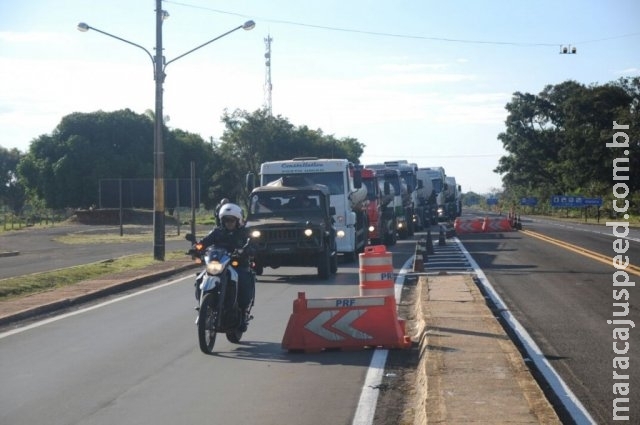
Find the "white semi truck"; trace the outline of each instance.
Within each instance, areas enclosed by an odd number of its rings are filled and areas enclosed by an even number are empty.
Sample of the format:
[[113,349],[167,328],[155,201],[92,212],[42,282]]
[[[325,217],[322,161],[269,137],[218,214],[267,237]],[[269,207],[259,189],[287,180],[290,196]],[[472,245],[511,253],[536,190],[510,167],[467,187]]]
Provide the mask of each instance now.
[[419,168],[418,172],[420,176],[426,176],[422,178],[427,178],[431,180],[433,192],[435,190],[437,221],[446,221],[447,219],[445,200],[447,184],[445,180],[446,176],[444,168],[437,166],[433,167],[423,167]]
[[260,185],[263,186],[282,178],[286,178],[289,185],[297,181],[296,185],[303,186],[315,184],[319,184],[327,186],[330,192],[330,205],[335,208],[334,223],[336,231],[336,244],[338,253],[342,253],[347,261],[352,261],[357,258],[357,254],[363,252],[368,240],[368,218],[364,208],[367,197],[366,187],[362,185],[360,171],[350,162],[346,159],[321,159],[313,157],[305,157],[288,160],[267,162],[260,165]]
[[462,204],[461,199],[461,186],[457,184],[455,177],[451,176],[446,176],[445,181],[447,185],[446,196],[446,207],[447,213],[449,220],[453,220],[461,215]]

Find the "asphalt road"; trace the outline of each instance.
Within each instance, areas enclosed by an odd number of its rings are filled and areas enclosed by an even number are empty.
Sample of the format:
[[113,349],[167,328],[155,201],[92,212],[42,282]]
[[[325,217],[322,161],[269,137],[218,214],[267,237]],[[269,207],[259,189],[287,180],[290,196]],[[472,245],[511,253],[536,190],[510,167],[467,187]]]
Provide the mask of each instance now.
[[[192,273],[123,298],[112,298],[108,304],[100,304],[43,322],[39,322],[3,338],[0,343],[0,424],[164,424],[191,423],[261,424],[303,423],[308,424],[351,424],[372,356],[372,350],[297,354],[282,350],[281,343],[292,308],[292,302],[301,291],[309,298],[328,297],[346,297],[358,295],[358,263],[340,264],[338,274],[325,282],[317,278],[315,268],[292,268],[268,269],[258,280],[254,319],[240,344],[231,344],[221,335],[216,342],[216,356],[201,354],[197,344]],[[395,246],[394,265],[398,267],[414,253],[415,243],[408,241]]]
[[[282,423],[329,424],[350,423],[372,353],[368,352],[331,353],[296,355],[284,352],[279,345],[296,295],[303,290],[308,298],[357,295],[358,265],[340,263],[339,274],[327,281],[318,281],[312,268],[267,269],[257,288],[256,316],[242,344],[234,346],[222,338],[217,341],[218,356],[203,356],[197,348],[192,280],[190,276],[154,290],[11,335],[0,342],[0,423],[36,423],[47,417],[46,423],[190,423],[204,419],[222,423]],[[519,232],[464,235],[460,239],[518,320],[526,328],[556,370],[598,423],[612,422],[612,327],[605,322],[613,318],[612,281],[614,267]],[[149,250],[149,244],[102,246],[95,260],[94,247],[61,248],[68,253],[60,254],[42,235],[33,235],[34,247],[24,251],[32,259],[23,263],[23,269],[42,257],[43,268],[58,268],[73,249],[72,261],[77,264],[129,253],[129,249]],[[610,228],[524,220],[524,227],[606,255],[613,256]],[[638,331],[631,331],[629,341],[631,401],[640,382],[640,345]],[[412,254],[413,243],[406,241],[393,248],[395,269]],[[630,312],[626,319],[640,323],[637,306],[640,294],[636,286],[629,289]],[[629,258],[637,266],[640,259],[638,231],[632,231]],[[631,423],[640,423],[640,406],[631,402]],[[0,258],[3,273],[7,263],[23,256]],[[177,242],[178,250],[187,242]]]
[[[555,369],[598,423],[611,423],[614,396],[612,392],[613,378],[612,326],[606,322],[612,319],[626,319],[640,325],[640,288],[628,286],[630,309],[627,317],[613,317],[613,312],[622,310],[621,306],[614,308],[612,299],[612,274],[616,271],[614,267],[519,232],[512,233],[474,234],[460,236],[461,240],[516,318],[527,330]],[[603,226],[568,225],[544,220],[524,221],[524,228],[575,244],[596,252],[613,256],[611,229]],[[629,339],[629,355],[631,365],[628,370],[616,369],[618,374],[629,375],[628,383],[631,389],[631,415],[629,423],[640,423],[640,407],[637,402],[640,385],[640,368],[634,366],[640,364],[640,334],[632,328]],[[628,254],[632,264],[640,265],[640,247],[637,230],[631,233],[632,240]],[[630,275],[632,281],[639,281],[638,276]]]
[[[116,258],[120,256],[143,253],[153,254],[153,242],[122,242],[85,244],[81,243],[64,243],[56,240],[62,236],[71,235],[85,236],[89,239],[94,235],[108,234],[116,236],[120,234],[120,226],[112,226],[62,225],[58,224],[50,227],[31,228],[0,233],[0,252],[19,252],[14,256],[0,256],[0,279],[32,273],[47,271]],[[166,240],[165,245],[166,252],[188,249],[189,243],[181,238],[177,240]],[[126,235],[152,231],[151,226],[125,227],[124,234]],[[203,236],[209,230],[205,228],[199,228],[198,236]],[[181,228],[182,236],[190,230],[186,225]]]

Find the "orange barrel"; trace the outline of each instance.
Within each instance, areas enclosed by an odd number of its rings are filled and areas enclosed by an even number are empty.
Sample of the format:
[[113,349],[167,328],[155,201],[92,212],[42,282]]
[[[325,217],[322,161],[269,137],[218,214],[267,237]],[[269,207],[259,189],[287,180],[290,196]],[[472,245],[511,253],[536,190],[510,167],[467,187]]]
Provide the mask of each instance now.
[[364,253],[359,254],[359,280],[360,296],[392,296],[395,302],[394,279],[392,259],[392,254],[386,251],[386,247],[382,245],[365,246]]

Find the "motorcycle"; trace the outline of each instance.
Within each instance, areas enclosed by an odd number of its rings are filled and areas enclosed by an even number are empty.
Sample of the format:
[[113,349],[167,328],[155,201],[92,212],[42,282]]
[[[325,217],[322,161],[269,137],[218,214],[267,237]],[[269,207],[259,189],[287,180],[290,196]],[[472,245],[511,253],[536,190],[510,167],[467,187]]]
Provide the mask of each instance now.
[[[196,276],[196,299],[200,302],[196,308],[198,315],[195,322],[198,330],[199,347],[204,354],[212,354],[217,334],[225,332],[228,342],[239,343],[244,332],[241,328],[243,320],[243,312],[238,305],[238,275],[236,268],[239,263],[239,259],[249,242],[243,247],[230,252],[223,248],[212,246],[204,249],[201,244],[196,243],[195,236],[189,233],[184,237],[194,245],[186,254],[205,265],[204,269]],[[246,324],[254,318],[249,314],[253,304],[253,298],[245,314]],[[255,280],[255,273],[251,267],[251,278]]]

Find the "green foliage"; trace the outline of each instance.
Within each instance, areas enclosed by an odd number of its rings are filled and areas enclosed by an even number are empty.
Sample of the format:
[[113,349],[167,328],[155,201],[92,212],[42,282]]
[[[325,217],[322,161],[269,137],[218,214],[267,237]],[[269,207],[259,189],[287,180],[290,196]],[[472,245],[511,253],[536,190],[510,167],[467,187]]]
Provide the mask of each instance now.
[[[65,116],[51,135],[43,135],[32,141],[28,152],[18,164],[18,172],[31,198],[42,198],[48,207],[57,209],[66,207],[77,208],[98,204],[98,188],[100,179],[125,178],[129,179],[142,178],[150,179],[154,177],[154,125],[147,115],[135,113],[128,109],[112,112],[75,113]],[[209,172],[213,159],[213,150],[200,136],[177,130],[165,130],[164,138],[165,178],[188,178],[190,174],[190,161],[196,161],[196,174]]]
[[246,173],[251,172],[257,175],[261,162],[290,159],[296,157],[346,158],[355,163],[359,163],[359,157],[363,154],[364,145],[352,138],[337,139],[332,135],[326,135],[319,129],[314,131],[306,126],[295,127],[286,119],[280,116],[274,117],[268,114],[267,110],[263,109],[249,113],[245,111],[237,110],[230,114],[225,111],[222,120],[226,127],[220,143],[214,149],[216,154],[222,161],[219,168],[212,174],[210,196],[215,199],[228,198],[242,204],[248,195],[244,185]]
[[24,205],[25,199],[25,190],[17,175],[17,166],[23,155],[16,149],[9,150],[0,146],[0,206],[7,208],[14,213],[18,214]]
[[[629,180],[625,182],[632,193],[640,191],[640,77],[622,79],[609,84],[587,86],[571,81],[545,87],[538,95],[516,92],[506,107],[509,113],[506,123],[506,130],[498,136],[509,155],[501,157],[495,171],[503,176],[505,191],[504,197],[509,198],[514,204],[521,196],[537,196],[543,203],[555,194],[580,194],[591,197],[601,196],[611,201],[611,189],[615,183],[612,174],[613,160],[622,157],[629,158]],[[622,150],[607,147],[606,143],[611,142],[613,134],[613,121],[629,125],[628,135],[630,140],[629,155],[623,155]]]
[[[8,165],[8,170],[17,170],[18,180],[31,200],[42,200],[48,208],[85,208],[98,203],[98,188],[100,179],[117,179],[153,178],[154,160],[153,113],[137,114],[128,109],[112,112],[74,113],[64,117],[52,134],[40,136],[33,140],[26,154]],[[222,197],[226,197],[242,204],[247,195],[244,182],[247,172],[258,173],[261,162],[304,156],[328,158],[347,158],[357,164],[365,146],[352,138],[337,139],[332,135],[325,135],[320,129],[312,130],[305,126],[295,127],[284,118],[271,116],[263,109],[250,113],[239,109],[230,114],[225,111],[222,120],[226,127],[219,143],[207,143],[198,135],[178,129],[164,129],[164,179],[189,178],[191,162],[195,164],[196,177],[201,179],[201,201],[205,208],[212,209]],[[0,150],[0,168],[4,165],[4,159],[10,158],[10,154]]]

